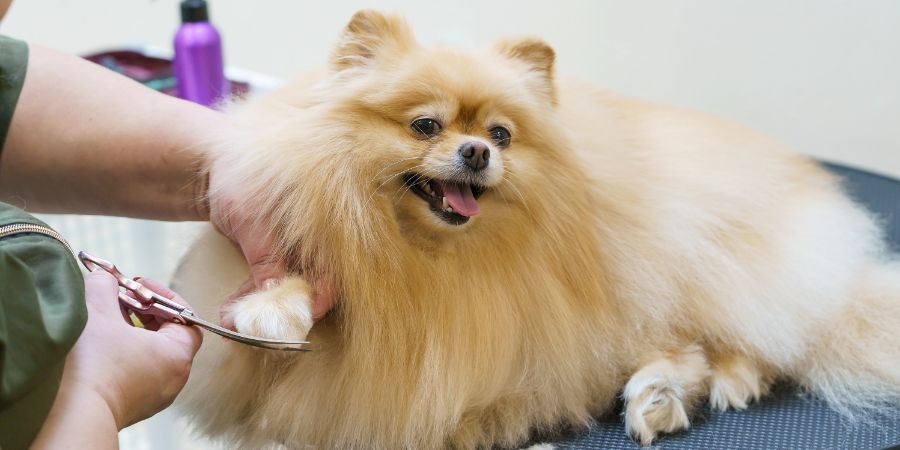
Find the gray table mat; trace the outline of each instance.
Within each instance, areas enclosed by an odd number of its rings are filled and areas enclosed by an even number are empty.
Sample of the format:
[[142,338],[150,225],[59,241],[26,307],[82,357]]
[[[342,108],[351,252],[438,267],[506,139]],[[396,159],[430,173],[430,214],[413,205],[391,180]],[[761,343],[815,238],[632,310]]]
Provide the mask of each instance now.
[[[651,447],[666,450],[699,449],[882,449],[900,442],[900,410],[865,424],[850,424],[821,401],[803,396],[790,386],[782,386],[772,395],[742,411],[731,411],[716,413],[706,410],[689,431],[662,437]],[[585,434],[562,438],[554,443],[560,449],[598,450],[603,449],[641,449],[626,435],[620,419],[596,424]]]

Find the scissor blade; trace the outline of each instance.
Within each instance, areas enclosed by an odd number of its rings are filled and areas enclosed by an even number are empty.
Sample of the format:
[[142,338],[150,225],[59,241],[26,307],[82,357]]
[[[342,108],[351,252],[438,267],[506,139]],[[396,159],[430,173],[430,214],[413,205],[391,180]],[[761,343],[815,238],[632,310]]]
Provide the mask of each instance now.
[[312,351],[302,346],[310,344],[308,341],[292,341],[264,338],[251,336],[229,330],[218,325],[199,318],[193,314],[190,310],[183,310],[180,315],[187,322],[201,327],[211,332],[232,340],[248,345],[268,349],[286,351]]

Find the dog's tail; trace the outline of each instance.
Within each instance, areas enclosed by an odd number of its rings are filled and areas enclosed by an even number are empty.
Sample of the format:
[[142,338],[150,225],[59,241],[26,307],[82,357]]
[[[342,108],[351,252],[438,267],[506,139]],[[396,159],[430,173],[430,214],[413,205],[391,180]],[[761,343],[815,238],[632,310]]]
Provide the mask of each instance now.
[[844,313],[822,329],[818,340],[810,347],[808,355],[798,368],[798,379],[804,387],[825,400],[836,410],[851,419],[865,419],[887,410],[895,413],[900,404],[900,262],[876,265],[864,273],[854,293],[854,299],[848,303]]

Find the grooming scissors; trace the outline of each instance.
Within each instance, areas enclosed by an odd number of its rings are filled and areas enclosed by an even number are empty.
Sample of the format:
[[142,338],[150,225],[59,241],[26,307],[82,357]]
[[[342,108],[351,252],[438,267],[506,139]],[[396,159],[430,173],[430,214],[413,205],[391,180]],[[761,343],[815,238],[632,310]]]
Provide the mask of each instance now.
[[111,274],[117,279],[120,289],[118,293],[119,305],[123,316],[128,323],[134,325],[131,316],[131,312],[152,316],[161,321],[168,321],[185,325],[196,325],[213,333],[244,344],[267,349],[287,351],[309,351],[305,346],[309,341],[290,341],[255,337],[232,331],[200,318],[189,308],[175,301],[155,292],[136,279],[132,279],[125,276],[110,262],[85,252],[81,251],[78,256],[84,266],[90,271],[103,270]]

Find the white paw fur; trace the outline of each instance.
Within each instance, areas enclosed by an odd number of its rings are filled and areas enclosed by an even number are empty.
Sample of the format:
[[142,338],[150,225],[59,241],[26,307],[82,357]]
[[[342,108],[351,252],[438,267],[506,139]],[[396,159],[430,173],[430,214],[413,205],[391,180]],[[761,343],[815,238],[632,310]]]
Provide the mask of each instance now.
[[301,340],[305,338],[313,324],[312,314],[311,287],[301,277],[291,276],[274,283],[266,289],[250,294],[235,302],[228,311],[232,318],[237,331],[248,335],[274,339]]
[[749,403],[756,401],[767,391],[767,385],[759,369],[746,359],[742,358],[736,358],[723,365],[717,365],[713,368],[709,383],[710,387],[709,400],[710,406],[717,411],[725,411],[730,408],[738,410],[746,409]]
[[688,415],[689,407],[700,392],[701,386],[708,375],[709,369],[701,349],[695,346],[690,346],[677,355],[656,360],[637,371],[626,384],[624,396],[626,402],[625,417],[626,432],[642,445],[650,445],[660,433],[669,433],[689,428],[690,422]]

